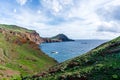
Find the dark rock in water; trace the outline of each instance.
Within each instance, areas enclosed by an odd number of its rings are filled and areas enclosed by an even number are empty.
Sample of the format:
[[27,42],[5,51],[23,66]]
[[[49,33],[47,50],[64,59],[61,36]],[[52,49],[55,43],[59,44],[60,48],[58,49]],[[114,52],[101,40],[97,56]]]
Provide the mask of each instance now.
[[57,51],[52,51],[51,53],[55,54],[59,53]]

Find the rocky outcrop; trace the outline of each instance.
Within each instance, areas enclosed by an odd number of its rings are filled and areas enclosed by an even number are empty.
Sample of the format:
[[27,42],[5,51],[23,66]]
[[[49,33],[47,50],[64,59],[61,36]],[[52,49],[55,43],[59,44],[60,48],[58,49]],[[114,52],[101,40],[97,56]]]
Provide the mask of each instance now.
[[26,32],[25,35],[29,40],[35,42],[37,44],[41,44],[39,43],[45,42],[43,40],[36,31],[31,32],[33,33]]
[[[11,30],[3,29],[5,28],[0,28],[0,33],[4,34],[6,38],[7,41],[13,41],[17,43],[18,42],[19,43],[20,42],[24,43],[28,41],[35,42],[33,43],[39,44],[43,42],[43,40],[36,31],[29,32],[25,31],[27,32],[19,32],[15,31],[17,32]],[[11,40],[11,38],[12,36],[19,37],[19,39],[13,40]]]
[[6,57],[3,49],[1,47],[0,50],[0,62],[1,64],[5,62]]
[[43,38],[43,41],[47,43],[58,42],[62,42],[62,40],[57,40],[49,38]]
[[50,39],[56,40],[65,41],[75,41],[73,40],[68,38],[66,35],[62,34],[59,34],[55,36]]
[[46,42],[50,43],[51,42],[58,42],[71,41],[75,41],[73,40],[68,38],[66,35],[62,34],[59,34],[55,36],[50,38],[43,38],[43,41]]

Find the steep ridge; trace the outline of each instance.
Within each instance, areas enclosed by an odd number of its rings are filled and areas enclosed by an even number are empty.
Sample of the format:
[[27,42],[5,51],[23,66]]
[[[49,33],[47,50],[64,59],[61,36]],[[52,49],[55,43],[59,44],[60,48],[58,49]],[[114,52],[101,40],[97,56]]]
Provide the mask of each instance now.
[[42,73],[37,74],[31,77],[27,77],[23,79],[31,79],[36,80],[34,79],[43,80],[120,80],[120,37],[117,38],[103,44],[88,52],[87,53],[72,59],[66,61],[62,63],[56,65],[50,68],[46,71],[45,71]]
[[30,30],[13,25],[10,25],[0,24],[0,80],[15,80],[13,79],[21,80],[21,78],[29,74],[33,74],[39,71],[41,72],[41,71],[45,70],[49,67],[57,63],[56,62],[54,59],[53,59],[44,54],[39,48],[39,45],[37,45],[44,41],[43,40],[39,35],[38,33],[32,30]]

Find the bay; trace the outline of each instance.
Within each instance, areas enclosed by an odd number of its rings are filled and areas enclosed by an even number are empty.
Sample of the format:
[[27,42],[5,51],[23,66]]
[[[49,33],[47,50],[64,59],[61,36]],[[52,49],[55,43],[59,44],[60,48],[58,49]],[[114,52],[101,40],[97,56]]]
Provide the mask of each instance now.
[[49,43],[42,43],[40,46],[41,50],[46,54],[58,61],[59,63],[64,61],[75,57],[85,53],[96,47],[101,44],[109,40],[75,40],[77,41],[63,42]]

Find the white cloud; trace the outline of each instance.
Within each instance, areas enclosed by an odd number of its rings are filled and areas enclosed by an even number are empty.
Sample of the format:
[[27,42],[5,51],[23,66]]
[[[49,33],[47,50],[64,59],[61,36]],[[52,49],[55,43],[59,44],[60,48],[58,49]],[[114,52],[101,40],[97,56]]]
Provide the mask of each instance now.
[[53,0],[52,8],[56,13],[60,11],[62,8],[62,7],[57,0]]
[[[50,11],[53,15],[58,16],[63,16],[67,13],[65,12],[69,12],[69,10],[73,7],[75,7],[72,5],[76,5],[75,4],[73,0],[40,0],[41,3],[45,10]],[[66,9],[67,9],[67,10],[66,11]],[[63,15],[63,13],[64,13],[64,14]]]
[[28,0],[16,0],[18,4],[19,3],[22,7],[22,5],[25,5]]
[[16,13],[17,11],[18,10],[14,9],[13,12]]
[[98,30],[97,28],[98,33],[102,33],[106,38],[114,38],[120,35],[120,10],[119,12],[120,5],[120,1],[118,0],[113,0],[115,1],[110,1],[110,2],[103,5],[104,6],[99,6],[98,10],[97,11],[97,15],[99,16],[100,22],[98,25]]
[[99,25],[98,30],[98,31],[103,32],[109,32],[116,33],[120,33],[120,24],[116,22],[112,21],[108,22],[104,22],[100,24],[102,25]]
[[36,12],[39,14],[41,14],[41,11],[39,10]]
[[[106,15],[102,15],[101,13],[103,13],[105,13],[101,11],[100,15],[96,11],[100,9],[106,9],[103,11],[111,12],[112,15],[115,10],[117,8],[113,8],[113,6],[117,6],[120,5],[120,1],[118,0],[111,1],[111,0],[88,0],[40,0],[40,5],[36,8],[38,9],[32,10],[34,9],[33,5],[31,10],[27,4],[26,6],[28,7],[22,7],[14,9],[13,11],[13,8],[11,13],[10,10],[2,10],[0,11],[1,23],[15,24],[18,25],[31,29],[37,30],[37,32],[39,32],[41,36],[45,36],[45,37],[49,36],[53,36],[59,33],[63,33],[68,35],[68,36],[72,38],[83,39],[108,39],[116,37],[119,35],[120,28],[119,25],[119,19],[118,21],[111,19],[108,20],[110,21],[103,20],[107,17],[108,18],[113,17],[113,15],[108,16]],[[17,2],[21,5],[25,5],[28,0],[17,0]],[[1,14],[4,14],[5,16],[4,18]],[[7,7],[4,9],[8,9]],[[34,1],[36,0],[32,0]],[[39,7],[41,8],[38,8]]]

